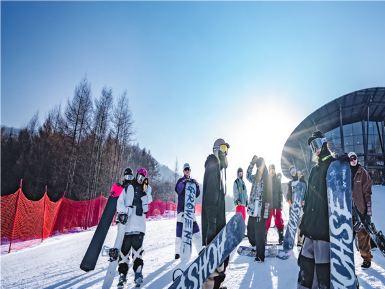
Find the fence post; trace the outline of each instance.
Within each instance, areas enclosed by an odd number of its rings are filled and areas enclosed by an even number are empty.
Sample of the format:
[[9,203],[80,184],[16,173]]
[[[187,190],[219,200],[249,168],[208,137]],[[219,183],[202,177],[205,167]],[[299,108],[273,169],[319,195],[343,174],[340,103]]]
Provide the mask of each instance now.
[[43,212],[42,229],[42,235],[41,242],[43,242],[44,238],[44,228],[45,224],[46,208],[46,198],[48,197],[47,194],[47,184],[45,187],[45,190],[43,198],[44,198],[43,201]]
[[17,191],[16,201],[15,210],[14,218],[12,228],[10,239],[8,254],[9,253],[11,252],[11,247],[13,236],[14,229],[16,218],[18,206],[20,193],[22,190],[23,179],[20,179],[19,185],[19,189]]

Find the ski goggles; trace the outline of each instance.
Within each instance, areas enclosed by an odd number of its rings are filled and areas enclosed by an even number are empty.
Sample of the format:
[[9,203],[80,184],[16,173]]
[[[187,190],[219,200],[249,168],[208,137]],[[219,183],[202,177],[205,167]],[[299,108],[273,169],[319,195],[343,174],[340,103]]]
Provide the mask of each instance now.
[[190,171],[190,169],[191,168],[188,167],[184,168],[184,171]]
[[315,139],[311,141],[309,145],[313,153],[317,153],[315,152],[320,151],[323,145],[326,141],[326,138],[315,138]]
[[134,179],[134,176],[132,175],[124,175],[124,179],[130,181]]
[[145,176],[144,176],[140,174],[139,175],[138,173],[137,178],[138,183],[143,183],[145,179]]

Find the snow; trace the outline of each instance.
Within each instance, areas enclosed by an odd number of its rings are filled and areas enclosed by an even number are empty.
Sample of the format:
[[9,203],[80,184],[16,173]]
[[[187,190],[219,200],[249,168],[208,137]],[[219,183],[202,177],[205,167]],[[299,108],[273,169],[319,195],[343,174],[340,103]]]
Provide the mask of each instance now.
[[[64,235],[56,236],[45,241],[40,245],[1,256],[1,288],[42,288],[46,289],[57,288],[101,288],[102,281],[108,264],[105,257],[100,257],[94,271],[86,273],[79,269],[79,265],[94,231],[90,230],[82,232]],[[224,285],[231,289],[242,288],[258,288],[262,289],[279,288],[296,288],[298,270],[297,263],[298,251],[296,247],[292,257],[285,261],[273,258],[267,258],[264,264],[255,263],[252,258],[246,257],[233,253],[227,272],[227,277]],[[145,249],[144,262],[144,276],[145,282],[142,288],[153,289],[165,288],[171,283],[172,273],[178,262],[174,260],[175,219],[162,219],[148,222],[144,245]],[[385,258],[378,250],[373,252],[374,257],[371,268],[363,271],[360,267],[362,260],[358,252],[355,253],[356,269],[361,288],[385,288]],[[373,219],[378,229],[385,230],[385,187],[375,186],[373,190]],[[112,227],[107,237],[107,244],[112,246],[116,233],[116,227]],[[268,239],[272,241],[278,239],[276,231],[273,227],[269,232]],[[128,288],[134,288],[132,270],[128,277]],[[285,205],[283,216],[286,220],[288,216],[288,209]],[[248,245],[247,238],[241,244]],[[117,286],[115,278],[113,287]],[[193,257],[198,254],[194,250]]]

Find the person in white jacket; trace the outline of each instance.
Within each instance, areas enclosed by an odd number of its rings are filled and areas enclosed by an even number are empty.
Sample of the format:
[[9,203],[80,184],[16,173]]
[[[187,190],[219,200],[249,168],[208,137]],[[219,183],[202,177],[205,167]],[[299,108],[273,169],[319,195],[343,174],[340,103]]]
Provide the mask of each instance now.
[[121,255],[118,269],[119,273],[119,281],[118,286],[123,286],[126,282],[126,277],[129,267],[130,250],[133,264],[133,270],[135,274],[134,280],[136,284],[141,284],[143,281],[142,271],[144,263],[142,258],[144,250],[143,249],[143,241],[146,230],[146,214],[148,211],[148,206],[152,201],[151,188],[148,184],[147,170],[143,168],[138,169],[135,177],[118,198],[117,207],[118,220],[124,224],[127,224],[126,227],[125,235],[121,249]]

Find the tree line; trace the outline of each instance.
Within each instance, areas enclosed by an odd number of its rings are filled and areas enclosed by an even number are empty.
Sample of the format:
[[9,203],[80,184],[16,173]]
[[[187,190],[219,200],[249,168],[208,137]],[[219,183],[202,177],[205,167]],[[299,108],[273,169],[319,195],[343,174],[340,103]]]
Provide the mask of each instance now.
[[97,197],[102,194],[108,196],[112,182],[121,181],[123,169],[128,166],[135,170],[139,167],[145,167],[149,173],[150,183],[153,188],[155,199],[173,200],[173,185],[160,179],[157,162],[150,152],[134,143],[133,117],[129,105],[129,99],[126,92],[117,97],[115,102],[112,89],[104,87],[99,96],[93,99],[90,82],[84,78],[75,88],[73,97],[69,99],[63,109],[59,106],[52,108],[40,126],[38,114],[34,115],[26,126],[16,132],[2,127],[1,132],[1,195],[14,193],[19,186],[19,181],[23,178],[23,190],[29,199],[36,200],[40,199],[44,193],[46,188],[51,199],[56,200],[64,195],[68,198],[75,200],[85,200]]

